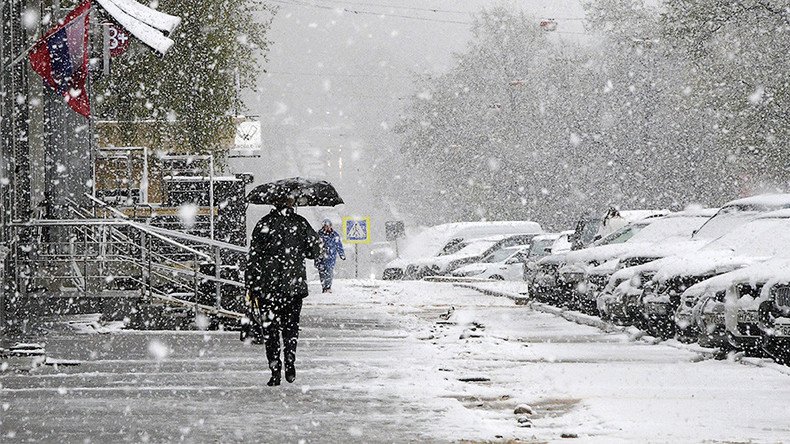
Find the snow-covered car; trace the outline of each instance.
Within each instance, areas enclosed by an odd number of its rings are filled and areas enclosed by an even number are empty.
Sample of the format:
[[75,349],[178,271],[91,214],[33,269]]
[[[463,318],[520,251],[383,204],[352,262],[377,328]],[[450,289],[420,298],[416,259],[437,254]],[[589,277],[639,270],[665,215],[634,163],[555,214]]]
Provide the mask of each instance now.
[[442,224],[427,228],[414,235],[407,236],[400,251],[400,257],[389,262],[385,267],[382,278],[386,280],[413,279],[417,278],[418,266],[414,263],[421,259],[451,254],[455,253],[466,245],[469,239],[474,239],[488,236],[514,234],[539,234],[543,231],[538,223],[530,221],[492,221],[488,222],[465,222]]
[[642,292],[641,285],[634,284],[629,280],[644,279],[647,277],[641,275],[637,275],[628,280],[620,282],[610,290],[611,282],[607,285],[607,289],[597,298],[597,305],[599,316],[603,319],[610,320],[616,324],[623,325],[627,325],[631,324],[635,318],[635,305],[639,303],[639,299]]
[[676,327],[675,337],[679,342],[688,343],[697,342],[704,347],[713,348],[722,348],[727,342],[724,327],[724,313],[719,309],[714,310],[712,306],[706,307],[709,300],[724,301],[726,289],[730,282],[728,277],[720,278],[730,273],[725,273],[724,275],[716,276],[691,286],[681,294],[679,307],[675,310],[674,319]]
[[563,283],[559,282],[558,277],[558,270],[564,263],[564,253],[552,254],[544,257],[537,262],[531,278],[529,289],[532,299],[541,302],[554,303],[558,300],[557,296],[563,292]]
[[715,214],[717,209],[697,209],[673,213],[659,217],[649,218],[637,224],[644,224],[644,228],[622,243],[598,246],[571,252],[566,255],[566,265],[559,270],[564,281],[570,282],[573,276],[583,276],[573,290],[572,298],[581,310],[590,314],[598,315],[597,298],[608,282],[611,275],[623,266],[634,266],[655,260],[668,254],[687,250],[693,233]]
[[778,284],[790,280],[790,258],[773,258],[766,261],[719,276],[708,281],[718,280],[725,288],[715,293],[709,292],[701,298],[695,309],[695,318],[700,329],[699,344],[710,347],[719,347],[725,350],[732,349],[741,350],[753,355],[761,355],[764,347],[763,341],[765,324],[760,322],[760,307],[773,302],[773,297],[782,287]]
[[632,223],[651,217],[664,215],[670,212],[667,210],[619,210],[615,208],[609,208],[603,217],[583,217],[577,221],[575,228],[569,238],[571,245],[571,250],[577,250],[582,249]]
[[572,229],[558,233],[552,233],[542,234],[534,237],[528,253],[528,259],[533,262],[551,254],[556,254],[567,253],[571,248],[569,237],[573,232]]
[[472,277],[484,279],[502,280],[519,281],[523,280],[524,264],[527,258],[529,251],[529,245],[520,245],[518,246],[506,247],[495,251],[478,262],[466,265],[454,270],[451,274],[456,277]]
[[415,261],[413,264],[417,269],[415,273],[416,277],[421,278],[428,276],[443,275],[447,275],[461,266],[477,262],[484,258],[501,249],[512,246],[527,245],[535,235],[533,234],[518,234],[516,235],[505,235],[491,236],[479,239],[470,240],[464,244],[465,246],[456,252],[451,254],[447,254]]
[[745,282],[739,282],[729,288],[725,295],[724,308],[724,322],[726,329],[726,339],[729,346],[735,349],[744,351],[748,354],[758,356],[763,355],[763,334],[759,320],[759,307],[767,298],[767,292],[763,292],[765,285],[780,275],[787,275],[786,271],[790,265],[790,260],[776,260],[748,268],[754,270]]
[[[626,317],[617,320],[621,324],[640,323],[644,320],[642,298],[642,285],[650,281],[661,267],[679,258],[689,257],[692,262],[696,251],[721,236],[765,213],[785,208],[790,208],[790,194],[774,194],[753,196],[728,202],[712,217],[699,228],[691,238],[692,242],[679,246],[687,250],[659,260],[652,261],[639,265],[623,267],[613,274],[605,288],[598,297],[597,303],[598,309],[608,317],[616,318],[622,315]],[[631,285],[635,288],[625,289],[626,285]]]
[[[576,251],[568,251],[562,253],[552,254],[539,260],[536,265],[531,290],[534,298],[539,301],[555,304],[568,304],[576,286],[583,277],[583,274],[568,273],[564,276],[560,275],[560,270],[566,263],[567,256]],[[595,242],[592,247],[621,243],[626,241],[650,223],[642,220],[630,224]]]
[[[782,260],[769,260],[763,263],[759,263],[715,276],[700,282],[687,289],[681,296],[681,302],[675,314],[675,321],[678,331],[676,338],[685,342],[698,341],[703,347],[730,349],[725,326],[727,316],[737,315],[738,305],[746,308],[758,299],[761,290],[765,283],[773,278],[780,267],[787,266],[787,262]],[[728,315],[728,311],[737,312]],[[728,306],[735,309],[729,311]]]
[[761,297],[762,301],[758,308],[758,324],[762,333],[762,342],[763,350],[776,361],[783,364],[790,364],[790,270],[785,268],[776,278],[765,285]]
[[532,288],[537,270],[537,262],[541,259],[552,254],[557,255],[566,253],[571,250],[570,236],[575,232],[572,229],[558,233],[549,233],[536,236],[532,241],[524,266],[524,280],[527,282],[528,288]]
[[790,210],[780,210],[758,216],[749,222],[736,228],[723,236],[711,242],[694,254],[663,259],[656,262],[664,262],[648,284],[645,284],[642,299],[643,310],[647,331],[653,335],[661,337],[673,337],[676,329],[674,314],[680,305],[682,293],[695,284],[715,276],[770,259],[790,254]]

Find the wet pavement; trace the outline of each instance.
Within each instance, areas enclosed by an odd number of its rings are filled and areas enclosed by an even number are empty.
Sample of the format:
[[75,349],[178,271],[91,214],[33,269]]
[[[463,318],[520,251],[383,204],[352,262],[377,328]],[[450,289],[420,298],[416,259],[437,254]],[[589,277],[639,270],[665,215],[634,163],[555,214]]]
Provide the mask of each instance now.
[[[790,434],[784,400],[790,399],[789,375],[777,371],[712,360],[692,351],[641,341],[622,332],[608,333],[498,298],[445,284],[358,282],[339,282],[333,295],[312,295],[304,306],[297,381],[274,389],[264,385],[268,377],[262,346],[243,345],[234,332],[121,332],[106,334],[78,334],[64,327],[46,337],[47,356],[78,361],[78,365],[24,369],[17,363],[0,374],[0,441],[75,442],[229,442],[233,441],[292,442],[549,441],[575,436],[588,441],[779,441]],[[530,404],[533,415],[514,415],[515,406]]]
[[[2,376],[2,436],[16,440],[113,442],[122,440],[160,442],[181,440],[218,442],[241,441],[297,442],[302,439],[334,443],[353,439],[369,441],[404,441],[428,439],[433,415],[419,404],[378,393],[375,379],[393,365],[403,365],[415,344],[405,341],[394,325],[378,319],[365,319],[365,314],[345,307],[305,307],[297,382],[276,388],[266,387],[268,375],[262,346],[246,346],[238,340],[238,333],[166,332],[127,332],[105,335],[52,334],[46,341],[47,355],[81,361],[78,366],[42,367],[29,373]],[[164,360],[154,358],[166,353]]]

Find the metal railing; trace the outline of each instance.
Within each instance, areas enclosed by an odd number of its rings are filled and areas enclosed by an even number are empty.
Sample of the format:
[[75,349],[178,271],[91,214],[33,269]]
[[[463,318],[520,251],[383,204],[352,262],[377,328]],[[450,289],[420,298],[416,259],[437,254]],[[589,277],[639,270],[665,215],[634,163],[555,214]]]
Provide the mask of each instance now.
[[[244,290],[242,265],[248,249],[240,246],[151,226],[126,219],[121,212],[112,212],[118,217],[110,219],[87,218],[89,211],[75,207],[73,211],[76,218],[68,220],[34,220],[10,225],[14,243],[10,256],[14,262],[14,288],[21,293],[47,292],[90,296],[111,290],[139,291],[141,299],[190,307],[213,316],[237,318],[241,316],[235,309],[240,306]],[[223,271],[233,271],[233,276],[223,276]],[[229,294],[229,298],[223,302],[223,293]],[[236,260],[230,266],[227,260]]]

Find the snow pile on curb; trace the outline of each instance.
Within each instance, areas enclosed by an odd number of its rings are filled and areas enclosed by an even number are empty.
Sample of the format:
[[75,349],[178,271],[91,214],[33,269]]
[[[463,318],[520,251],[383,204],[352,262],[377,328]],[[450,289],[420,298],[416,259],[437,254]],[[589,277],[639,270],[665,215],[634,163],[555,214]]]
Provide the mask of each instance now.
[[[505,297],[514,300],[517,305],[524,305],[534,310],[558,316],[575,323],[598,328],[608,333],[615,332],[626,333],[631,340],[652,344],[662,344],[670,347],[695,353],[704,359],[712,359],[720,355],[719,350],[703,347],[698,344],[686,344],[673,339],[662,341],[632,326],[628,327],[618,326],[599,318],[575,311],[557,307],[534,301],[530,301],[528,296],[521,292],[525,287],[516,283],[504,283],[500,282],[475,284],[459,282],[452,284],[457,287],[472,289],[487,295]],[[746,365],[764,368],[768,368],[790,376],[790,368],[776,363],[769,359],[743,357],[742,354],[729,355],[727,360]]]

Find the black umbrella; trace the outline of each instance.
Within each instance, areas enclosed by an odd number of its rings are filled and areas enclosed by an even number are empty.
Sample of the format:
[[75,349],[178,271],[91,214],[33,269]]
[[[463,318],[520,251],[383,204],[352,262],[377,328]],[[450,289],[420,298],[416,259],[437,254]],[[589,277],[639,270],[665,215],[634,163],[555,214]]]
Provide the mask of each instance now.
[[344,203],[333,186],[329,182],[295,177],[296,178],[283,179],[257,186],[248,196],[248,202],[252,204],[271,205],[280,205],[289,197],[294,197],[297,206],[334,206]]

